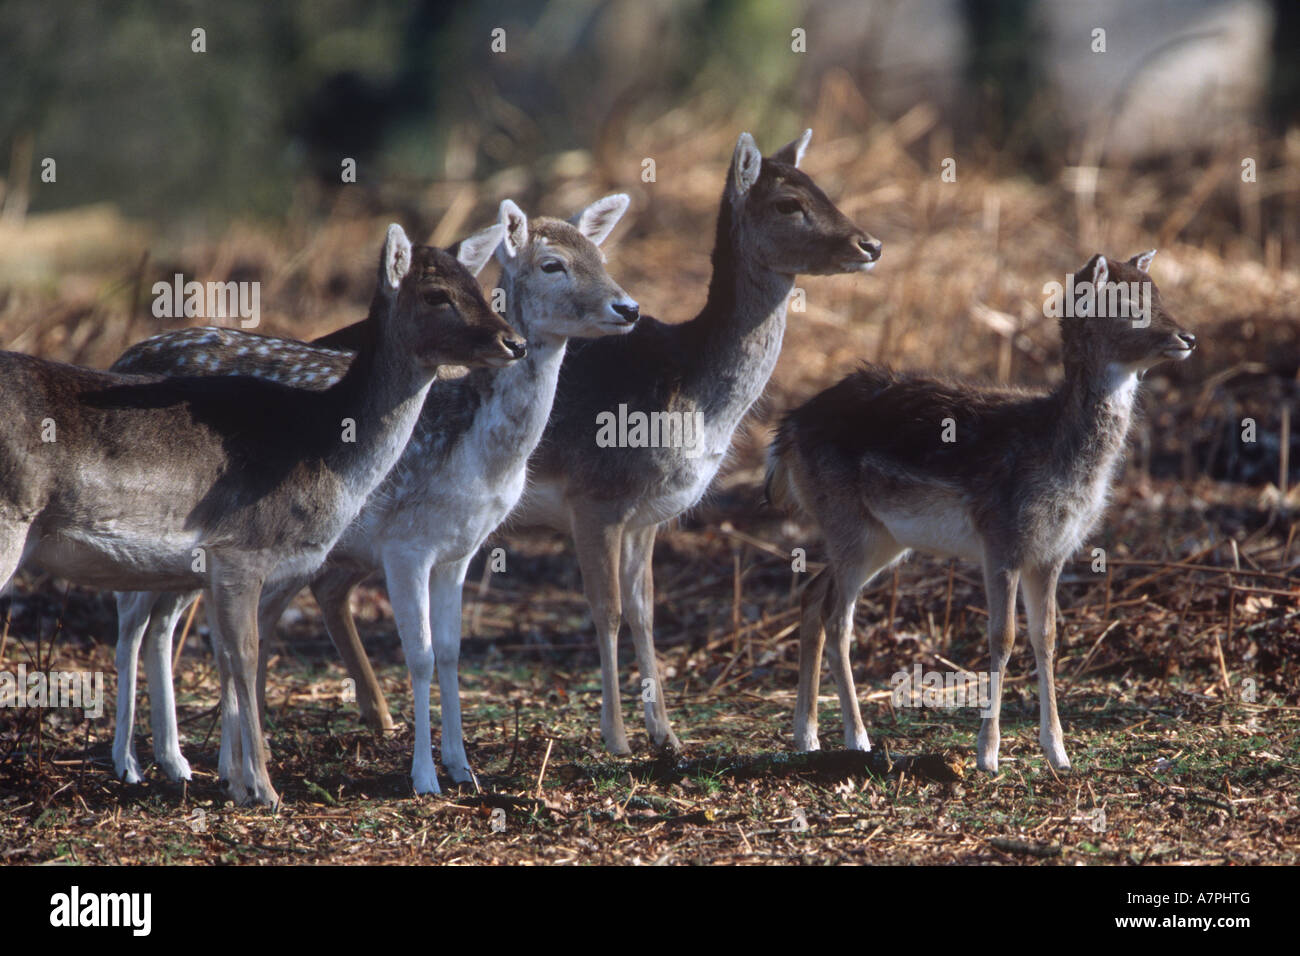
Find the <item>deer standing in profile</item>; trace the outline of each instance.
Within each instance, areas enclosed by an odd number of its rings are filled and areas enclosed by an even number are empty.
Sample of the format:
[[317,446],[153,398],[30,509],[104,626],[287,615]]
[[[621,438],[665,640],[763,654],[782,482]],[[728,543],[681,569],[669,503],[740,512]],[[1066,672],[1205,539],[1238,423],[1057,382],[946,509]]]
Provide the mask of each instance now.
[[[817,695],[823,646],[829,631],[829,664],[839,695],[847,748],[870,750],[849,663],[856,600],[866,582],[912,550],[976,560],[982,565],[989,614],[990,702],[978,735],[977,767],[994,773],[998,767],[1002,678],[1014,643],[1016,593],[1022,581],[1029,636],[1035,654],[1040,694],[1040,744],[1053,769],[1070,769],[1058,716],[1054,680],[1057,581],[1065,560],[1078,549],[1099,521],[1127,438],[1140,376],[1157,362],[1189,358],[1196,340],[1169,316],[1147,271],[1155,250],[1120,263],[1097,254],[1073,277],[1076,290],[1092,285],[1094,302],[1113,304],[1060,318],[1065,379],[1050,393],[968,386],[867,365],[785,415],[769,454],[768,500],[809,516],[825,537],[829,563],[803,591],[794,744],[798,750],[818,750]],[[1150,292],[1146,314],[1112,306],[1126,297],[1113,293],[1145,286]]]
[[[550,421],[533,460],[530,486],[511,523],[521,525],[545,525],[572,534],[597,634],[602,684],[601,728],[605,746],[616,755],[630,753],[619,694],[617,639],[622,615],[630,625],[642,682],[646,724],[653,744],[676,751],[682,746],[670,727],[653,642],[652,550],[658,527],[693,507],[706,492],[723,461],[739,422],[762,392],[777,362],[785,327],[787,302],[799,273],[824,275],[868,271],[880,256],[881,244],[846,218],[799,167],[812,131],[765,159],[748,133],[741,134],[735,148],[719,211],[707,302],[695,319],[671,325],[644,316],[630,335],[574,344],[565,356]],[[615,447],[599,441],[600,423],[629,410],[649,415],[669,415],[686,424],[666,446]]]
[[[591,204],[569,222],[540,217],[531,220],[509,199],[500,206],[502,241],[498,249],[509,322],[529,340],[528,356],[507,370],[474,372],[463,378],[434,383],[403,456],[335,546],[325,566],[310,581],[328,631],[355,680],[363,712],[387,714],[386,703],[366,659],[350,610],[350,596],[358,584],[377,570],[384,573],[413,686],[415,733],[412,779],[416,793],[440,792],[431,751],[430,686],[436,664],[442,712],[442,761],[455,783],[473,781],[463,739],[458,680],[462,588],[470,560],[519,500],[525,485],[528,459],[544,431],[569,338],[624,337],[638,322],[638,306],[606,272],[600,246],[628,208],[628,197],[618,193]],[[214,330],[194,329],[162,334],[133,348],[118,363],[132,369],[174,373],[193,364],[196,351],[210,357],[208,374],[250,374],[281,381],[309,378],[318,388],[344,374],[353,358],[345,349],[356,341],[357,326],[349,326],[310,346],[222,329],[219,348],[204,343]],[[169,595],[159,600],[148,628],[158,646],[149,653],[169,660],[171,629],[189,597]],[[262,633],[268,635],[297,588],[290,582],[262,600]],[[124,614],[122,627],[143,632],[150,609],[143,603]],[[131,740],[130,725],[118,723],[119,739]],[[250,343],[258,343],[254,366],[249,365]],[[159,671],[160,684],[170,685],[170,674]]]
[[[487,305],[470,272],[451,255],[410,244],[400,226],[389,227],[366,331],[366,345],[346,374],[327,390],[315,391],[247,378],[140,376],[84,369],[9,352],[0,353],[0,402],[7,426],[0,438],[0,586],[26,561],[81,585],[120,590],[209,590],[217,657],[238,709],[239,727],[231,729],[231,795],[240,803],[275,804],[256,701],[257,609],[262,589],[313,570],[402,452],[439,363],[504,365],[523,356],[524,343]],[[487,258],[500,230],[472,246]]]

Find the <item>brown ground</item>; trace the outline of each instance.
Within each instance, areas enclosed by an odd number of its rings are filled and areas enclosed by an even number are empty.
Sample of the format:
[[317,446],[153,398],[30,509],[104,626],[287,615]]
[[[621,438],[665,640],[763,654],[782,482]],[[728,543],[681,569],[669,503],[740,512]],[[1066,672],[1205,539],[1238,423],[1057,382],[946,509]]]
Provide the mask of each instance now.
[[[1261,208],[1221,157],[1104,172],[1096,198],[960,166],[958,183],[938,182],[942,137],[923,108],[892,124],[875,121],[847,89],[828,82],[806,167],[846,212],[886,242],[884,259],[873,276],[802,280],[808,311],[794,314],[767,406],[738,439],[736,459],[705,506],[659,540],[657,630],[675,725],[689,752],[682,766],[652,761],[635,707],[639,682],[625,663],[625,712],[643,760],[609,760],[599,747],[597,662],[571,549],[558,538],[504,535],[508,571],[482,578],[480,561],[467,588],[463,685],[467,737],[484,792],[417,798],[409,794],[410,694],[382,589],[363,589],[357,607],[400,730],[376,740],[340,698],[343,673],[306,596],[283,627],[271,688],[272,776],[286,801],[278,813],[232,808],[216,786],[216,680],[204,639],[190,635],[177,677],[183,738],[196,778],[185,792],[151,775],[137,788],[113,780],[110,715],[90,723],[74,711],[0,711],[0,861],[159,862],[1299,862],[1300,626],[1294,493],[1283,496],[1279,460],[1285,413],[1294,418],[1300,360],[1299,277],[1283,256],[1297,230],[1295,156],[1278,156],[1272,179],[1282,198]],[[867,358],[1033,385],[1051,383],[1059,360],[1056,332],[1041,312],[1041,289],[1100,250],[1125,256],[1158,245],[1153,274],[1169,307],[1202,343],[1193,360],[1148,378],[1144,419],[1097,545],[1107,551],[1109,574],[1093,574],[1087,552],[1067,566],[1062,585],[1061,713],[1075,772],[1058,780],[1036,746],[1037,683],[1022,639],[1004,706],[1004,770],[993,780],[973,770],[974,715],[970,710],[890,710],[889,676],[901,668],[980,668],[986,656],[975,568],[919,558],[874,585],[859,604],[856,670],[872,741],[904,762],[787,758],[796,666],[790,549],[805,546],[814,570],[820,544],[760,504],[761,454],[772,415]],[[362,315],[384,222],[393,217],[443,243],[490,220],[496,200],[510,193],[528,210],[565,214],[612,187],[631,189],[635,207],[610,246],[611,272],[656,316],[685,319],[703,300],[712,217],[737,125],[730,117],[700,125],[706,104],[687,122],[674,113],[596,160],[574,155],[534,178],[516,170],[489,182],[344,195],[324,221],[299,217],[278,228],[238,225],[212,241],[169,243],[100,209],[0,229],[0,336],[9,348],[102,367],[161,324],[149,314],[150,285],[178,270],[191,279],[261,279],[264,330],[308,337]],[[30,572],[20,575],[0,653],[0,670],[25,662],[104,672],[111,699],[114,617],[110,599]],[[827,695],[821,714],[823,744],[839,743],[838,707]],[[628,171],[655,155],[660,182],[642,186]],[[1244,417],[1256,419],[1259,442],[1239,440]]]

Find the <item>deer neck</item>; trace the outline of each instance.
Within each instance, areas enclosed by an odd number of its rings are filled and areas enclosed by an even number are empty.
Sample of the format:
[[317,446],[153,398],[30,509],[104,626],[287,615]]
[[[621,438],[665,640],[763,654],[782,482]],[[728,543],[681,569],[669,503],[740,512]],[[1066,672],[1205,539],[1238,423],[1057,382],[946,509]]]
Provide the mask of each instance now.
[[[495,476],[523,466],[541,438],[549,417],[567,344],[567,337],[547,332],[537,327],[523,296],[516,295],[513,282],[504,274],[501,280],[508,304],[507,321],[528,343],[526,356],[508,366],[497,370],[476,369],[466,377],[466,385],[477,393],[478,406],[468,424],[464,443],[482,457],[478,467],[485,476]],[[421,429],[440,431],[447,427],[445,421],[426,418],[421,420]]]
[[435,372],[414,362],[394,336],[391,326],[395,318],[387,314],[387,303],[376,294],[356,356],[343,377],[322,395],[327,409],[321,424],[323,428],[337,427],[340,440],[332,443],[324,461],[351,486],[368,490],[378,483],[396,462],[411,435]]
[[1136,398],[1138,382],[1136,374],[1118,364],[1101,360],[1067,362],[1065,379],[1058,391],[1061,420],[1053,438],[1057,460],[1064,471],[1080,481],[1107,475],[1123,451]]
[[507,322],[527,340],[528,349],[524,358],[495,373],[487,418],[491,434],[490,447],[496,448],[509,461],[525,461],[542,437],[553,404],[558,380],[569,338],[539,328],[524,296],[515,294],[514,282],[503,275],[503,286],[506,290]]
[[687,377],[688,391],[693,393],[701,412],[729,421],[731,428],[761,394],[774,369],[782,345],[788,300],[796,277],[772,270],[757,261],[737,225],[729,194],[721,202],[712,260],[713,269],[705,308],[689,325],[692,339],[691,370]]

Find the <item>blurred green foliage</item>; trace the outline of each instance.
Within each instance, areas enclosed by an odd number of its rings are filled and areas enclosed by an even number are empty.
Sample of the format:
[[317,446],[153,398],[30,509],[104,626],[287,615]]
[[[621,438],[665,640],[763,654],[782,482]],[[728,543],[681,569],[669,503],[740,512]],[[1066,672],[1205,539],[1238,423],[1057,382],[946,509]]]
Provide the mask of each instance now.
[[[27,175],[32,212],[107,200],[133,215],[165,221],[236,216],[281,217],[290,209],[327,210],[341,185],[341,161],[355,158],[361,187],[418,185],[445,178],[480,177],[576,148],[607,157],[628,141],[627,133],[678,108],[706,121],[735,116],[764,143],[792,136],[816,105],[823,71],[841,68],[876,109],[893,115],[937,93],[927,85],[945,71],[961,81],[943,119],[962,148],[976,146],[983,162],[1050,179],[1069,158],[1070,135],[1046,68],[1047,13],[1060,14],[1072,0],[929,0],[923,14],[958,24],[965,49],[947,48],[915,70],[908,64],[931,42],[924,21],[897,35],[883,27],[918,8],[906,0],[98,0],[0,0],[0,176]],[[1272,0],[1275,29],[1269,108],[1275,131],[1281,132],[1300,117],[1300,14],[1292,0]],[[873,59],[886,35],[908,40],[895,69],[885,70]],[[1156,49],[1181,27],[1157,23],[1132,42]],[[45,156],[58,162],[58,186],[49,189],[37,180]],[[791,52],[791,29],[808,25],[810,55]],[[881,109],[878,89],[891,83],[909,96]],[[205,30],[205,53],[192,52],[194,29]],[[1189,0],[1189,9],[1213,12],[1213,0]],[[504,30],[505,50],[492,49],[495,30]]]
[[[33,142],[32,212],[110,199],[132,214],[175,220],[191,214],[282,216],[305,181],[335,188],[344,156],[358,160],[360,181],[428,180],[445,175],[448,145],[458,136],[459,173],[479,176],[553,152],[594,146],[606,126],[660,113],[699,91],[746,107],[758,131],[794,108],[790,92],[798,62],[787,45],[800,6],[773,0],[693,0],[683,3],[631,3],[606,0],[533,0],[504,4],[441,0],[223,0],[219,3],[130,0],[5,0],[0,9],[0,173],[8,174],[15,143]],[[36,186],[41,158],[57,159],[57,189]],[[492,30],[505,29],[506,51],[492,52]],[[206,52],[193,52],[192,30],[204,29]]]

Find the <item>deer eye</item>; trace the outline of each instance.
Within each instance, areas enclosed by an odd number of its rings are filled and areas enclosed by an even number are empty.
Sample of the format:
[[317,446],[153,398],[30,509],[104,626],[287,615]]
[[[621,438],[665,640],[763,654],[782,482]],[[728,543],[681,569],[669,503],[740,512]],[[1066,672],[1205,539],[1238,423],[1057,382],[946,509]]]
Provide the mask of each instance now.
[[424,293],[423,298],[426,304],[436,307],[444,306],[450,304],[450,298],[445,290],[436,288],[428,290]]
[[558,260],[552,259],[542,263],[540,267],[543,272],[550,273],[560,273],[565,271],[563,263]]
[[778,212],[782,214],[793,214],[802,212],[802,206],[797,200],[788,198],[779,200],[775,203],[775,207]]

